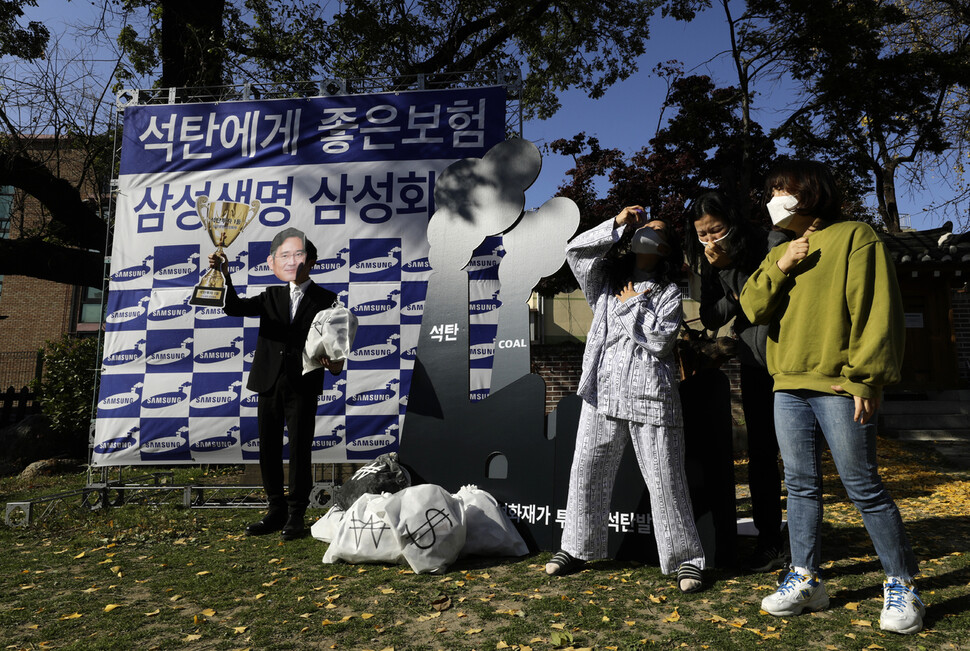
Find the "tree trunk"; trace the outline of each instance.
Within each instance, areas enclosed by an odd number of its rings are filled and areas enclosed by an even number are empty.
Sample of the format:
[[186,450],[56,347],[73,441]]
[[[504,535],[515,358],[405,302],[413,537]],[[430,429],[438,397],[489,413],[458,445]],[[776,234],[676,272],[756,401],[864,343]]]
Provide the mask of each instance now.
[[887,165],[882,168],[882,175],[883,179],[880,194],[880,202],[884,212],[883,217],[885,226],[888,232],[897,233],[901,231],[897,200],[896,201],[895,171],[895,166]]

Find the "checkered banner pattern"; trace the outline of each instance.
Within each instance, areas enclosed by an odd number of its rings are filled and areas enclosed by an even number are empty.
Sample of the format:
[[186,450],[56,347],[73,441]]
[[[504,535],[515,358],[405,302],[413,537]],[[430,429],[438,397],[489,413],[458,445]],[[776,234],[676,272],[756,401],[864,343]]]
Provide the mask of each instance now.
[[[266,263],[273,234],[290,225],[303,230],[319,251],[310,278],[333,291],[360,319],[354,347],[343,374],[328,377],[319,403],[312,461],[322,463],[367,460],[398,449],[429,276],[427,224],[434,211],[434,180],[455,160],[481,156],[505,137],[505,95],[504,86],[318,98],[126,107],[107,308],[104,354],[92,459],[95,466],[257,462],[259,453],[256,419],[257,395],[244,388],[256,345],[258,319],[227,317],[221,308],[189,306],[190,295],[207,270],[207,256],[216,249],[196,210],[198,197],[249,204],[260,201],[255,218],[225,250],[234,284],[240,296],[254,296],[278,281]],[[499,238],[487,238],[470,261],[471,400],[485,398],[498,319],[498,263],[504,252]]]

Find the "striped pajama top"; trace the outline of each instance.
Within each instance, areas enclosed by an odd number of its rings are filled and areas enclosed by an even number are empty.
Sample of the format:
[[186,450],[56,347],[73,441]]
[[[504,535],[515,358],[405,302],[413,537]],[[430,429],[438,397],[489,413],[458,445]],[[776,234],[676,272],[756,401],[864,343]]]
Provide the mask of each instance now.
[[575,237],[566,247],[567,261],[594,313],[585,348],[582,373],[577,393],[599,412],[611,417],[656,425],[682,425],[682,415],[677,387],[679,381],[673,354],[682,319],[680,291],[676,284],[659,282],[650,276],[633,278],[635,291],[645,293],[622,302],[610,290],[603,257],[620,237],[620,231],[613,229],[613,218]]

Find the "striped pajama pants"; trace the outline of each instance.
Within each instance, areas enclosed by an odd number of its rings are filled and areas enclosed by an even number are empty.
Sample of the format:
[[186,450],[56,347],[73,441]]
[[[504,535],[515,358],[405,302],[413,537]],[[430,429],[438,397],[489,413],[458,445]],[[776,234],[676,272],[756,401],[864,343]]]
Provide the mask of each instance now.
[[626,441],[631,438],[642,475],[649,491],[653,523],[661,570],[665,575],[675,571],[681,563],[689,562],[701,569],[705,568],[705,558],[693,517],[684,468],[683,431],[681,426],[659,426],[606,417],[584,400],[582,408],[570,477],[565,524],[560,547],[573,556],[585,560],[605,557],[607,553],[608,522],[613,486]]

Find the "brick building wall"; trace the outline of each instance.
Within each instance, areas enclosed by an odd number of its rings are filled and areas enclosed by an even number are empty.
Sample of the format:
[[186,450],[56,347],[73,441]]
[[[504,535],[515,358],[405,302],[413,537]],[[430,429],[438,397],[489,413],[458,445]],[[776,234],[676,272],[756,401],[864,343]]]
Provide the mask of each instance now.
[[[44,347],[47,341],[58,340],[63,334],[75,332],[79,305],[80,288],[69,285],[23,276],[6,274],[4,278],[0,295],[0,316],[7,317],[0,320],[0,363],[6,368],[0,368],[0,380],[4,385],[23,386],[35,376],[35,364],[15,363],[10,360],[25,358],[27,353],[32,353]],[[84,161],[81,151],[59,148],[56,139],[43,137],[35,140],[32,156],[45,162],[55,174],[70,181],[80,178]],[[24,232],[35,233],[42,230],[48,218],[40,202],[19,190],[15,190],[11,210],[8,239],[18,239]],[[94,199],[96,188],[91,184],[81,193]]]
[[970,292],[965,288],[951,289],[951,304],[953,315],[953,326],[957,357],[958,373],[961,384],[970,382]]
[[567,342],[558,344],[533,344],[531,348],[531,360],[532,372],[541,376],[546,385],[546,401],[545,414],[551,413],[562,398],[576,392],[581,373],[584,344],[576,342]]

